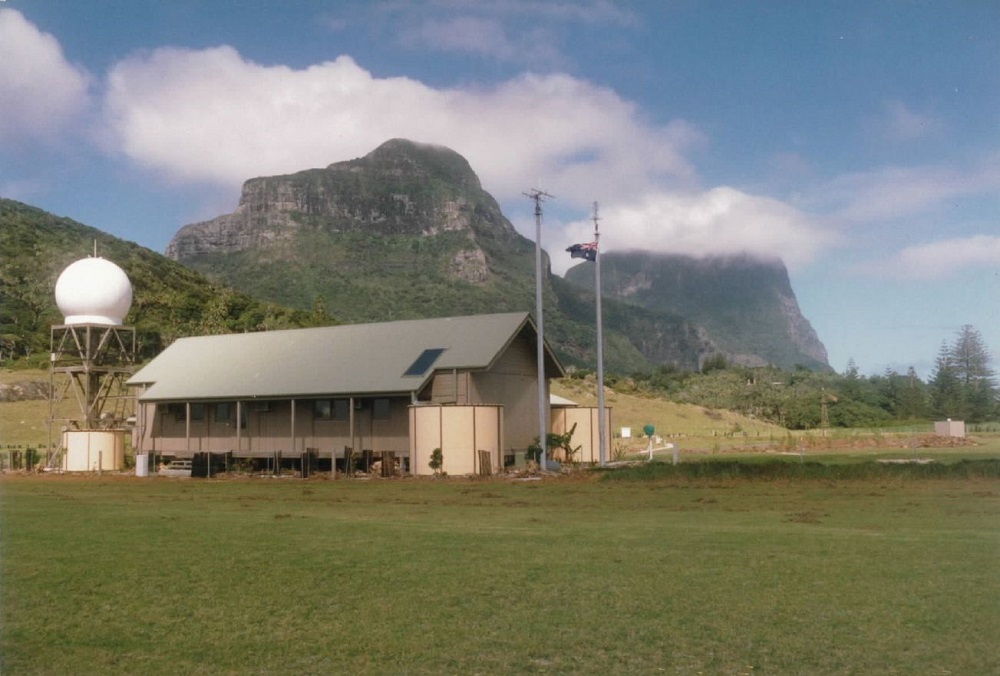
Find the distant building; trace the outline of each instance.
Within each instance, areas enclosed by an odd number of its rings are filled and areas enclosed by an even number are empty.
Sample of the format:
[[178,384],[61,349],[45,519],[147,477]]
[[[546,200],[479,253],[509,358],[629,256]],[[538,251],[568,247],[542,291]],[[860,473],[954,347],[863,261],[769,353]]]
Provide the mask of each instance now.
[[[135,451],[186,459],[199,452],[231,453],[238,458],[300,457],[305,451],[316,453],[322,462],[341,467],[348,452],[369,457],[390,453],[414,474],[429,474],[430,451],[441,447],[445,472],[456,474],[480,471],[485,452],[494,470],[531,444],[538,432],[536,326],[528,313],[505,313],[179,339],[127,381],[136,391]],[[545,381],[565,375],[561,364],[546,345]]]
[[[573,431],[570,444],[574,449],[578,449],[571,461],[586,463],[600,463],[600,409],[595,406],[582,406],[575,402],[555,395],[550,396],[551,417],[550,430],[557,435]],[[611,407],[605,407],[605,449],[609,456],[612,454],[611,421]],[[555,459],[561,461],[565,460],[561,453],[554,453]]]
[[936,421],[934,424],[934,433],[938,436],[963,438],[966,436],[965,421],[954,421],[949,419],[945,421]]

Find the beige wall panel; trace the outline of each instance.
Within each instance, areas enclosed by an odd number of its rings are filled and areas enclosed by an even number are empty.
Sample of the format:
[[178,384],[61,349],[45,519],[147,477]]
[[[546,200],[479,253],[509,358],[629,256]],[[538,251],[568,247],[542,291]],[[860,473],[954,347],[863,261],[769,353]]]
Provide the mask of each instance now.
[[[495,472],[503,468],[503,409],[497,405],[492,407],[475,407],[475,418],[473,448],[477,451],[488,451],[491,457],[492,469]],[[476,473],[480,471],[478,452],[474,456],[476,464],[475,469]]]
[[502,405],[504,409],[504,442],[507,448],[523,451],[531,444],[538,435],[538,415],[537,382],[533,376],[491,372],[474,374],[473,380],[477,398],[477,403]]
[[[551,431],[556,434],[564,434],[576,424],[571,443],[573,447],[581,446],[580,450],[573,459],[578,462],[595,463],[600,461],[599,432],[599,409],[595,407],[568,407],[552,409]],[[611,460],[611,409],[605,407],[605,437],[607,460]],[[557,460],[565,460],[560,457],[556,457]]]
[[68,431],[63,434],[63,445],[65,452],[63,467],[65,471],[120,471],[124,466],[124,433],[115,431]]
[[502,467],[502,429],[503,409],[497,406],[440,406],[425,405],[410,407],[411,432],[410,463],[411,473],[418,475],[430,475],[434,472],[429,466],[432,450],[441,447],[443,464],[442,470],[452,475],[472,474],[478,471],[478,450],[490,451],[494,469]]
[[474,409],[470,407],[453,407],[442,407],[442,421],[441,446],[443,457],[443,470],[449,474],[460,475],[475,473],[474,424]]
[[434,472],[428,467],[433,449],[440,447],[441,443],[441,406],[411,406],[409,410],[410,426],[410,472],[415,475],[430,475]]

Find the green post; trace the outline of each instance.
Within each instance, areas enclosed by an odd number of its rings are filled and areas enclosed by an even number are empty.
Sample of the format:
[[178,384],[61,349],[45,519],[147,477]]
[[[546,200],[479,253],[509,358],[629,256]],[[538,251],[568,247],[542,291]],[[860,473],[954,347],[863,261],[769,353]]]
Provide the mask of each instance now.
[[652,461],[653,457],[653,440],[652,438],[655,432],[655,427],[651,424],[644,425],[643,430],[646,435],[648,439],[648,461]]

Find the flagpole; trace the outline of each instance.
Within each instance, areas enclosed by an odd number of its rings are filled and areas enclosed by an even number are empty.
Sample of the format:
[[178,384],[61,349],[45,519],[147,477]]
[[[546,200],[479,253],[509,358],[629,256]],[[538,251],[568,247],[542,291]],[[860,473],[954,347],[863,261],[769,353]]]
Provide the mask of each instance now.
[[541,203],[545,197],[553,197],[540,189],[533,189],[523,194],[535,202],[535,212],[536,238],[535,243],[536,293],[537,351],[537,374],[539,441],[540,451],[539,466],[542,471],[547,470],[547,411],[548,407],[545,371],[543,305],[541,228],[542,211]]
[[597,377],[599,420],[598,428],[599,434],[599,460],[601,466],[605,466],[607,459],[606,440],[607,436],[605,406],[604,381],[602,314],[601,260],[600,247],[599,243],[600,235],[598,227],[598,204],[595,200],[593,214],[595,241],[595,266],[596,326],[597,365]]

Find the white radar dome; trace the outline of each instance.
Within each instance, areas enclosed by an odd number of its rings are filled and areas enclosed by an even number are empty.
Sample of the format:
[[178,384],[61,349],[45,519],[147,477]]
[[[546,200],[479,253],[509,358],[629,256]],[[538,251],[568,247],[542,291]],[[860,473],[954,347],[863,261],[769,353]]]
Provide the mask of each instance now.
[[65,325],[83,324],[121,325],[132,304],[132,289],[130,281],[124,271],[111,261],[98,257],[93,257],[75,261],[65,269],[58,279],[55,289],[56,302],[64,317]]

